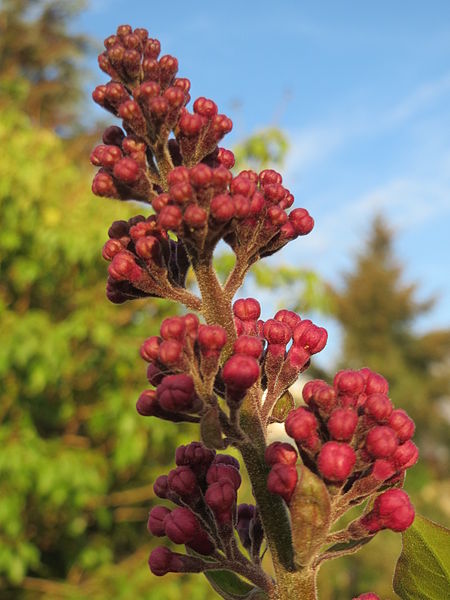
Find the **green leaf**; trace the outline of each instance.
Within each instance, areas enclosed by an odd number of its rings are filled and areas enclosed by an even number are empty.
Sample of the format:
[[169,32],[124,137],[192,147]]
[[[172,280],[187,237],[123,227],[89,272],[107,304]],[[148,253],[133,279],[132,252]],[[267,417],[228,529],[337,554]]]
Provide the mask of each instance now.
[[450,597],[450,531],[444,527],[433,522],[417,514],[411,527],[402,534],[403,548],[397,564],[393,582],[395,592],[404,600],[443,600]]
[[293,395],[287,390],[277,401],[274,407],[270,418],[272,422],[276,422],[280,423],[284,422],[286,418],[289,413],[295,406]]
[[323,544],[329,528],[331,508],[330,498],[326,487],[323,481],[302,465],[298,470],[298,482],[289,506],[291,516],[293,544],[295,552],[295,560],[301,565],[305,565],[308,561]]
[[205,572],[204,574],[215,591],[227,600],[263,600],[268,597],[259,589],[247,583],[235,574],[230,571],[222,570]]

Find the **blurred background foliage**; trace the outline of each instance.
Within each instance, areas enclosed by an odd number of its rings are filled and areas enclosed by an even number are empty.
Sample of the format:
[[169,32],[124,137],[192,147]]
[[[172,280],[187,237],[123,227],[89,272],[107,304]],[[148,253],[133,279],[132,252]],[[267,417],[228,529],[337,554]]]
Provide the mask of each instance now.
[[[172,466],[174,447],[198,436],[193,428],[139,418],[133,407],[139,392],[146,386],[144,365],[137,353],[142,340],[158,331],[161,319],[177,310],[177,306],[161,301],[127,303],[119,307],[107,303],[104,293],[106,268],[99,253],[111,221],[137,214],[143,207],[95,198],[90,193],[91,170],[83,153],[101,135],[98,128],[86,131],[80,117],[85,100],[81,62],[94,43],[83,36],[69,32],[70,17],[83,6],[69,1],[37,0],[4,0],[0,9],[0,144],[4,150],[0,166],[0,334],[0,598],[23,600],[42,598],[176,600],[184,596],[202,600],[216,597],[202,576],[151,578],[145,561],[152,546],[144,524],[153,501],[152,481]],[[393,235],[381,219],[375,220],[369,242],[336,289],[308,268],[270,263],[253,268],[250,289],[268,290],[304,315],[312,312],[330,315],[345,328],[339,365],[328,365],[330,377],[336,366],[360,367],[367,364],[389,376],[394,403],[405,407],[416,418],[422,460],[408,477],[408,487],[420,512],[441,522],[450,516],[448,466],[448,387],[450,375],[449,330],[415,334],[414,324],[417,317],[432,306],[432,302],[418,302],[416,286],[405,284],[392,249]],[[358,555],[326,565],[321,574],[321,599],[347,600],[368,588],[392,599],[391,582],[394,561],[400,550],[400,536],[383,532]],[[282,162],[289,146],[285,134],[270,127],[243,140],[236,148],[239,167],[261,168]],[[230,270],[230,256],[222,253],[216,263],[222,274]]]

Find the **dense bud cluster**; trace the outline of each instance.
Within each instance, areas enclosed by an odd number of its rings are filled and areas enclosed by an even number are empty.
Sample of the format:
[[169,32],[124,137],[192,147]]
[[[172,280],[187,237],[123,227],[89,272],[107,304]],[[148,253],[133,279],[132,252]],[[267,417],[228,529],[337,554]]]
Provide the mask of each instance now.
[[[173,509],[158,504],[149,511],[148,529],[151,534],[158,537],[167,536],[174,544],[183,544],[201,555],[210,556],[217,550],[224,551],[229,543],[235,527],[244,544],[249,551],[259,554],[263,537],[261,522],[254,505],[237,505],[237,492],[241,484],[238,462],[231,456],[224,454],[217,454],[199,442],[193,442],[185,446],[180,446],[176,451],[176,462],[178,466],[166,476],[160,476],[154,483],[155,495],[178,505]],[[159,548],[157,554],[151,555],[150,568],[157,575],[163,574],[162,559],[166,557],[168,567],[165,572],[179,570],[190,570],[191,564],[182,562],[183,568],[174,569],[168,550]]]
[[[102,256],[109,262],[107,296],[115,304],[142,297],[168,298],[202,314],[205,324],[193,312],[163,320],[159,334],[147,338],[140,348],[150,386],[140,394],[136,406],[138,413],[175,422],[199,423],[201,440],[177,448],[174,468],[154,481],[154,493],[169,505],[155,505],[149,513],[148,530],[153,535],[187,547],[184,555],[161,546],[154,549],[149,558],[150,569],[157,577],[170,572],[233,571],[256,586],[246,596],[285,597],[261,567],[261,550],[264,539],[270,551],[276,550],[278,565],[288,580],[292,572],[317,568],[322,560],[351,552],[382,528],[402,531],[411,524],[415,513],[407,495],[401,489],[405,472],[418,460],[418,450],[411,440],[415,425],[404,410],[393,408],[386,379],[369,369],[339,371],[330,385],[320,380],[309,381],[302,390],[305,405],[296,407],[289,389],[327,342],[327,331],[289,310],[279,310],[271,319],[261,320],[261,306],[255,298],[233,299],[251,265],[313,229],[314,221],[305,208],[292,208],[294,199],[278,172],[270,169],[233,174],[234,154],[217,143],[233,128],[230,118],[220,114],[214,100],[199,96],[188,111],[190,81],[178,76],[178,60],[170,55],[160,56],[160,43],[144,30],[122,25],[106,41],[98,65],[112,79],[93,90],[94,101],[120,119],[123,125],[107,127],[101,143],[92,151],[91,162],[98,170],[91,187],[96,195],[146,203],[152,214],[112,223]],[[232,455],[215,453],[232,446],[242,452],[257,504],[236,504],[241,481],[240,464]],[[213,269],[213,251],[222,240],[235,252],[235,264],[222,284]],[[332,528],[348,509],[367,501],[366,513],[340,532]],[[281,422],[295,445],[278,441],[265,446],[268,425]],[[199,297],[185,287],[189,268],[197,280]],[[375,594],[367,593],[354,600],[378,600]]]

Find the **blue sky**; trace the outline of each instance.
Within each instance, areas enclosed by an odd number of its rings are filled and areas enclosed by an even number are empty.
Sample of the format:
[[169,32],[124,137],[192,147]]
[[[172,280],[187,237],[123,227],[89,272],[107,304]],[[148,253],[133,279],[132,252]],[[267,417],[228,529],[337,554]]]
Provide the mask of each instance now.
[[373,214],[382,212],[397,231],[396,253],[405,266],[405,279],[419,281],[421,297],[436,293],[440,298],[432,312],[418,323],[418,328],[448,327],[450,320],[450,73],[450,2],[444,1],[348,2],[245,1],[211,2],[92,0],[89,7],[74,24],[74,28],[101,40],[122,23],[145,27],[162,42],[162,54],[173,54],[179,58],[180,75],[191,78],[193,98],[202,95],[215,99],[220,109],[232,118],[236,127],[227,140],[228,146],[258,129],[275,124],[286,132],[292,146],[283,170],[284,182],[296,196],[296,206],[305,206],[317,220],[314,232],[287,247],[276,259],[312,268],[336,282],[341,272],[350,266],[353,253],[362,247]]

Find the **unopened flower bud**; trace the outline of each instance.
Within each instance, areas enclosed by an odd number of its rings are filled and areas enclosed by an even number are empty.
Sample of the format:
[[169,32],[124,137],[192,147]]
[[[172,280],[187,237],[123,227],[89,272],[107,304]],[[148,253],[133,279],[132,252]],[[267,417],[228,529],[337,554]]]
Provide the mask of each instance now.
[[396,468],[404,470],[409,468],[417,462],[419,453],[417,446],[409,439],[402,444],[398,446],[391,458],[392,462]]
[[198,486],[195,474],[190,468],[189,466],[178,466],[178,467],[170,471],[168,475],[168,485],[171,490],[183,498],[191,496],[196,491]]
[[364,391],[365,383],[364,378],[360,372],[351,370],[341,370],[335,375],[333,383],[335,389],[338,394],[346,394],[356,396],[360,394]]
[[323,477],[328,480],[334,482],[343,482],[349,477],[353,470],[356,460],[356,453],[350,445],[343,443],[331,441],[323,445],[318,458],[318,468]]
[[267,480],[267,488],[269,492],[279,495],[284,499],[286,503],[289,503],[296,486],[298,478],[297,468],[295,466],[281,463],[275,463],[272,467]]
[[250,336],[242,335],[235,340],[233,347],[233,354],[242,354],[254,357],[255,359],[259,359],[262,353],[263,349],[263,344],[262,339],[254,336]]
[[398,438],[401,443],[411,439],[414,434],[415,428],[414,422],[407,414],[403,409],[396,409],[392,411],[389,420],[389,425],[395,432]]
[[216,516],[219,515],[226,515],[233,506],[236,501],[236,491],[232,482],[228,479],[223,479],[209,485],[205,493],[205,500],[208,506],[212,509]]
[[260,316],[261,312],[261,308],[259,303],[256,299],[252,298],[245,299],[239,299],[235,301],[233,305],[233,309],[234,315],[243,321],[256,321]]
[[185,544],[190,542],[195,536],[200,528],[200,524],[194,514],[188,508],[180,507],[175,509],[166,516],[165,523],[165,533],[171,541],[177,544]]
[[200,325],[198,329],[198,336],[197,338],[201,353],[206,356],[214,355],[218,355],[226,344],[227,338],[226,330],[222,327],[218,325]]
[[157,387],[157,397],[160,404],[163,409],[174,412],[190,410],[192,408],[195,397],[195,392],[193,380],[189,375],[181,374],[165,376],[163,380]]
[[379,422],[383,422],[387,421],[393,410],[392,404],[388,397],[384,394],[380,393],[373,393],[366,398],[364,405],[364,410],[366,414],[374,419]]
[[397,448],[398,442],[396,434],[394,430],[387,426],[376,426],[369,431],[366,437],[365,447],[371,456],[378,458],[388,458],[392,456]]
[[265,462],[270,466],[279,463],[290,465],[295,465],[297,461],[297,452],[291,444],[277,441],[272,443],[266,448],[265,453]]
[[365,383],[365,393],[368,395],[378,393],[387,395],[389,390],[389,385],[386,379],[378,373],[374,372],[367,368],[363,368],[358,372],[364,377]]
[[340,441],[349,441],[353,437],[358,421],[358,416],[355,410],[351,408],[336,408],[331,414],[327,424],[328,431],[333,439]]
[[223,464],[217,463],[213,464],[209,468],[206,476],[206,480],[209,486],[210,485],[216,482],[226,480],[230,481],[233,485],[236,491],[238,490],[241,484],[241,477],[239,471],[234,467],[230,465]]
[[407,494],[402,489],[390,489],[379,495],[376,499],[372,510],[360,520],[361,525],[365,527],[369,533],[374,533],[382,529],[390,529],[397,532],[401,532],[405,530],[412,524],[415,514],[414,508],[411,503]]
[[167,508],[163,506],[155,506],[150,512],[147,527],[150,533],[156,536],[160,537],[165,536],[165,521],[167,516],[171,511]]
[[227,387],[233,390],[239,390],[243,391],[248,389],[258,380],[260,373],[260,367],[258,361],[251,356],[240,354],[235,354],[226,361],[222,370],[222,378]]
[[316,433],[318,425],[317,419],[311,411],[305,408],[301,407],[290,411],[285,422],[285,429],[287,434],[294,439],[299,442],[306,440]]
[[223,464],[232,466],[239,471],[240,469],[240,465],[238,460],[234,457],[230,455],[226,454],[216,454],[213,460],[214,464]]

